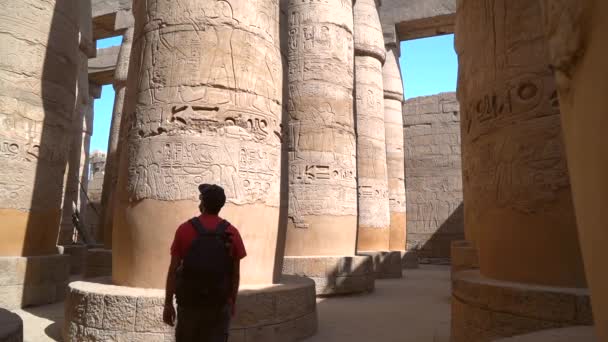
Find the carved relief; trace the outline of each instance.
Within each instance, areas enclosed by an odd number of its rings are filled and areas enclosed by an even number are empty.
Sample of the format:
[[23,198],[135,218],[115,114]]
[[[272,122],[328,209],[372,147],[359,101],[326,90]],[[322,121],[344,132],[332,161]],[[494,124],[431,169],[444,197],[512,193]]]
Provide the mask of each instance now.
[[288,5],[288,44],[287,48],[289,92],[288,112],[290,116],[288,131],[289,165],[289,217],[297,228],[308,228],[305,216],[342,215],[356,216],[357,212],[355,144],[353,110],[353,66],[352,9],[348,1],[327,0],[323,1],[292,1]]
[[382,69],[380,61],[372,57],[362,56],[355,56],[356,77],[355,84],[357,119],[357,166],[358,178],[359,226],[372,227],[388,227],[390,223],[388,189],[385,135]]
[[225,189],[228,201],[239,205],[261,202],[271,206],[279,206],[282,80],[282,68],[278,41],[278,2],[273,0],[252,2],[236,1],[153,0],[139,8],[148,14],[142,34],[134,46],[141,55],[142,65],[139,74],[137,100],[129,134],[129,191],[133,199],[151,198],[170,201],[198,198],[197,185],[204,182],[221,184]]

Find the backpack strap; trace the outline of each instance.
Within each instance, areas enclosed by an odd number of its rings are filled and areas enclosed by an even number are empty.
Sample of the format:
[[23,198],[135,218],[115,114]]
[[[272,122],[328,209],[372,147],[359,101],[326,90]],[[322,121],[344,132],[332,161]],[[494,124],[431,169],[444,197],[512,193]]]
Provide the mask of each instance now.
[[231,224],[226,220],[221,220],[217,226],[216,228],[216,232],[219,234],[225,234],[227,230],[227,229]]
[[209,232],[205,229],[198,218],[199,217],[193,217],[190,221],[190,222],[193,226],[199,235],[203,235]]

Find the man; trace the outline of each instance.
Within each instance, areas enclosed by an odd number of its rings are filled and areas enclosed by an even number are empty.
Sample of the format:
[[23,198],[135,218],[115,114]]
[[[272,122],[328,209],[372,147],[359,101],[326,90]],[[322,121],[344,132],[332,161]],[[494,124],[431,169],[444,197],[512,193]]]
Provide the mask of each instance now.
[[178,272],[184,267],[185,258],[189,263],[192,257],[188,254],[192,246],[198,243],[197,238],[200,239],[200,229],[212,233],[224,225],[226,233],[230,241],[226,244],[232,265],[229,272],[231,279],[228,300],[220,306],[210,305],[185,305],[186,303],[180,303],[180,297],[178,292],[178,302],[176,336],[176,342],[227,341],[230,318],[234,314],[240,279],[240,260],[246,256],[245,248],[241,237],[237,229],[222,219],[218,215],[226,200],[223,188],[217,185],[201,184],[199,188],[200,194],[200,216],[184,223],[177,229],[171,249],[171,261],[167,275],[165,305],[163,315],[163,321],[170,326],[174,326],[176,315],[173,300],[177,285]]

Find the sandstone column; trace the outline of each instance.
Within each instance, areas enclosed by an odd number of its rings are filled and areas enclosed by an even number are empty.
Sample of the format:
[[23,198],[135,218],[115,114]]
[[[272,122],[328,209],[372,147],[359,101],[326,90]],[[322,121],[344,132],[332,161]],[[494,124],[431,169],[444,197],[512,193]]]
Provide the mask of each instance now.
[[[591,324],[584,272],[580,253],[563,144],[555,82],[548,64],[547,47],[540,26],[540,8],[538,3],[522,0],[503,2],[495,0],[474,1],[460,0],[458,6],[456,32],[456,45],[459,56],[459,76],[458,93],[461,106],[462,152],[465,223],[477,243],[480,271],[464,271],[456,273],[454,283],[452,338],[456,341],[488,341],[498,337],[565,325]],[[536,310],[550,294],[552,299],[552,310]],[[512,329],[502,329],[507,324]]]
[[382,66],[386,56],[383,36],[375,0],[359,0],[355,2],[353,10],[354,18],[355,78],[355,108],[357,139],[358,230],[357,251],[371,255],[374,259],[376,277],[401,277],[400,253],[383,253],[389,250],[390,232],[390,218],[385,137]]
[[[258,341],[278,340],[293,341],[312,335],[316,330],[314,283],[308,279],[291,276],[280,278],[279,255],[285,247],[279,238],[280,188],[281,174],[282,66],[279,39],[279,4],[276,0],[228,1],[192,1],[136,0],[133,4],[135,28],[121,134],[125,131],[115,197],[112,242],[112,285],[89,282],[77,282],[70,285],[68,307],[86,306],[86,312],[119,312],[136,322],[143,321],[143,326],[104,319],[103,324],[83,319],[80,312],[69,308],[64,327],[64,341],[80,341],[91,330],[95,340],[105,340],[107,335],[132,340],[152,338],[160,340],[170,339],[172,332],[161,322],[166,271],[170,258],[170,246],[179,225],[199,213],[198,184],[215,183],[224,187],[228,201],[220,214],[240,229],[248,254],[241,264],[241,292],[232,326],[235,339]],[[104,296],[103,303],[93,299],[95,294]]]
[[608,200],[608,181],[606,177],[608,170],[608,140],[604,137],[608,128],[607,113],[605,101],[608,90],[608,51],[605,41],[608,30],[608,3],[604,1],[574,0],[550,1],[542,0],[543,14],[551,64],[554,68],[557,83],[568,165],[572,187],[580,240],[588,282],[592,295],[592,301],[595,324],[599,340],[608,342],[608,276],[605,271],[605,259],[607,261],[608,229],[606,229]]
[[[333,0],[322,3],[290,0],[287,6],[287,49],[288,71],[287,78],[289,93],[288,113],[289,197],[289,217],[286,243],[284,273],[305,275],[315,280],[318,294],[358,292],[364,291],[374,284],[369,272],[371,265],[367,257],[355,257],[357,226],[356,151],[353,109],[353,24],[352,5],[347,1]],[[353,267],[345,268],[339,266],[354,262]]]
[[71,130],[74,113],[78,58],[78,8],[76,2],[65,2],[30,0],[18,1],[2,0],[0,6],[3,10],[0,19],[0,83],[0,167],[0,218],[2,225],[0,232],[0,267],[4,276],[0,282],[0,306],[8,308],[52,302],[61,299],[69,272],[68,257],[57,255],[56,243],[60,220],[63,181],[72,135]]
[[[72,243],[74,232],[74,228],[72,223],[73,203],[80,207],[82,193],[86,193],[87,176],[88,172],[85,168],[88,160],[88,150],[83,149],[87,135],[87,130],[93,127],[87,127],[86,116],[89,100],[88,59],[96,55],[96,46],[93,40],[91,10],[91,0],[83,0],[79,3],[79,31],[78,74],[77,78],[75,111],[71,130],[72,140],[69,149],[68,167],[64,194],[63,199],[61,223],[57,243],[59,245],[68,245]],[[87,236],[86,240],[91,241],[92,235],[84,232]],[[82,222],[85,227],[84,215],[81,215]]]
[[117,64],[114,74],[114,81],[113,85],[115,92],[115,98],[110,131],[106,164],[106,170],[104,176],[101,204],[101,210],[98,227],[103,238],[102,241],[106,249],[111,249],[112,245],[113,209],[114,204],[113,195],[117,185],[119,161],[120,125],[123,112],[126,92],[127,77],[133,37],[134,28],[128,28],[123,35],[122,43],[119,51]]
[[389,198],[390,220],[389,250],[398,251],[405,251],[406,241],[406,208],[405,185],[404,150],[402,107],[403,99],[403,86],[398,62],[399,48],[396,44],[392,46],[387,45],[386,59],[383,69],[384,111],[384,115],[386,138],[386,152]]

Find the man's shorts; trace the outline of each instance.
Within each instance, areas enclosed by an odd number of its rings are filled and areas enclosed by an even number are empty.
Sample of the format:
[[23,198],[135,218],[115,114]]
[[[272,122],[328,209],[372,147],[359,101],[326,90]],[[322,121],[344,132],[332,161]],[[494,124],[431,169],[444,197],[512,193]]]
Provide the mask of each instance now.
[[207,308],[200,308],[182,307],[178,306],[177,315],[176,338],[176,342],[226,342],[228,338],[231,314],[230,305],[226,305],[223,309],[217,310],[211,310]]

